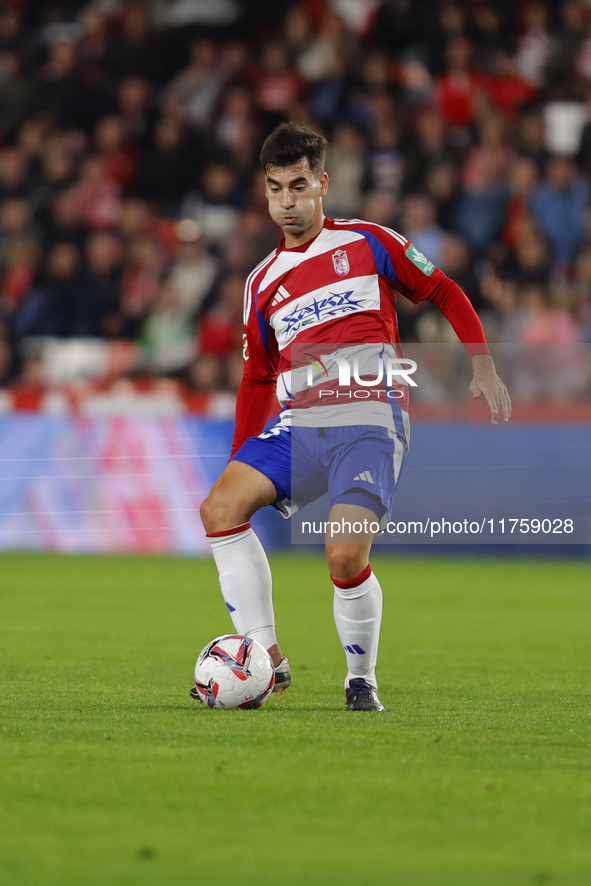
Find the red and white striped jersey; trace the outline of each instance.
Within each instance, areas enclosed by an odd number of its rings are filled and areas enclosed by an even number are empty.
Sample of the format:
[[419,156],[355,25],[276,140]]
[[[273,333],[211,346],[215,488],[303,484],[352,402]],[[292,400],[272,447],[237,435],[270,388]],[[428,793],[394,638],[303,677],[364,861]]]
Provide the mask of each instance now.
[[[326,220],[322,231],[312,240],[298,247],[286,249],[284,242],[255,268],[246,281],[244,307],[244,375],[238,399],[234,451],[250,436],[260,433],[267,419],[277,381],[277,398],[283,407],[289,407],[293,394],[291,355],[295,344],[299,353],[313,347],[317,355],[322,344],[355,343],[359,345],[374,343],[396,344],[400,342],[396,312],[396,297],[399,292],[414,303],[427,299],[439,307],[449,320],[470,354],[489,353],[482,326],[470,302],[458,285],[437,268],[402,235],[386,227],[361,220]],[[327,423],[321,415],[319,426]]]

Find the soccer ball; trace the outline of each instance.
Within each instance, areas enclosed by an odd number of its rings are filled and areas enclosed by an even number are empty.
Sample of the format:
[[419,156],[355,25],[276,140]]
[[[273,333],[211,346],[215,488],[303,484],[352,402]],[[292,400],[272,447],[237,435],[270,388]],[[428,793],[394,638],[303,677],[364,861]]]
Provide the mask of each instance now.
[[194,670],[196,688],[201,700],[210,708],[227,709],[244,709],[259,708],[271,694],[275,681],[275,673],[269,653],[259,642],[240,635],[224,635],[208,643],[198,657]]

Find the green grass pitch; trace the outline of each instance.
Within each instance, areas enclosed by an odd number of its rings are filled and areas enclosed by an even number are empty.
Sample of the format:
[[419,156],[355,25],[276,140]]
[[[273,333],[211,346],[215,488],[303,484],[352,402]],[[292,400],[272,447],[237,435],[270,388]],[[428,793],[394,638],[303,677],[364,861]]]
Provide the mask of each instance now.
[[591,883],[591,621],[589,565],[565,562],[421,560],[375,555],[374,566],[386,593],[379,678],[385,714],[352,713],[344,711],[343,656],[332,622],[332,593],[322,558],[299,554],[273,557],[279,637],[292,666],[293,688],[256,711],[211,712],[189,699],[194,660],[205,642],[232,629],[218,591],[213,562],[165,558],[94,558],[9,554],[1,556],[0,661],[0,885],[8,886],[310,886],[394,884],[398,886],[584,886]]

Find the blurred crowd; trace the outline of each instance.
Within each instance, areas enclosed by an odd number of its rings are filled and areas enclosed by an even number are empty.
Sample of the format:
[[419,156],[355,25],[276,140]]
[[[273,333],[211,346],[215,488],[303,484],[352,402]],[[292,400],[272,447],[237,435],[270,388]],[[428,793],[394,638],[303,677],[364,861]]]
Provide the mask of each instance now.
[[[332,217],[362,217],[398,229],[464,288],[481,316],[491,342],[572,344],[591,342],[591,4],[584,0],[272,0],[96,0],[4,0],[0,10],[0,383],[40,384],[88,379],[178,379],[196,391],[235,390],[241,377],[241,303],[246,275],[280,239],[267,214],[258,155],[264,136],[283,119],[306,120],[329,137],[327,214]],[[449,342],[450,329],[436,310],[399,300],[402,341]]]

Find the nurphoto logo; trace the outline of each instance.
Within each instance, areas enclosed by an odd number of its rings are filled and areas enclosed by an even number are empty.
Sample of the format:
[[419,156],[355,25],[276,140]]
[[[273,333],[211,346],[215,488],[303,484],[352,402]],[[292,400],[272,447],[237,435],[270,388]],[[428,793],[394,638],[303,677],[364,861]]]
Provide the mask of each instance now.
[[379,359],[375,376],[367,376],[365,368],[360,369],[358,357],[349,358],[337,353],[322,355],[315,360],[311,359],[307,368],[307,387],[318,385],[318,378],[314,378],[315,370],[322,375],[329,376],[326,364],[332,362],[338,367],[338,386],[350,388],[353,382],[364,388],[371,387],[376,387],[385,383],[386,388],[392,388],[396,384],[405,384],[416,387],[417,383],[410,377],[417,370],[417,363],[413,360],[401,357],[385,356]]

